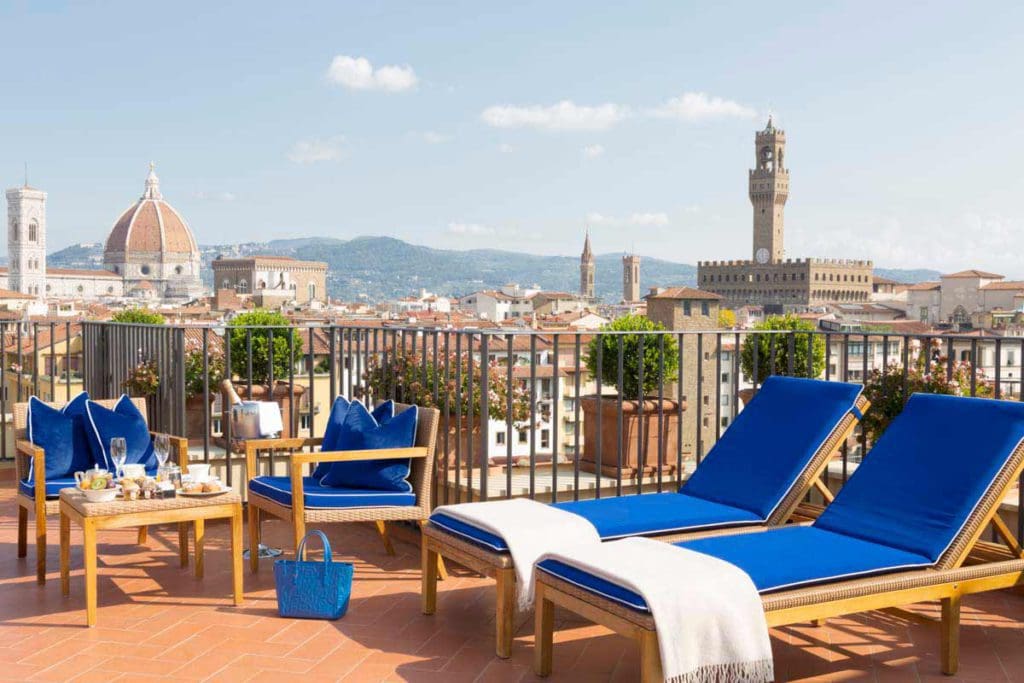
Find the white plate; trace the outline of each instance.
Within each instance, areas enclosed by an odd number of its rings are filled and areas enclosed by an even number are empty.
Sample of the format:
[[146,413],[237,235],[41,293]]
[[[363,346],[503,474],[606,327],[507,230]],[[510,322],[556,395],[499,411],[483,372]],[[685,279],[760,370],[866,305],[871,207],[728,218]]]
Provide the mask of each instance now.
[[229,488],[223,488],[222,490],[210,492],[187,492],[181,489],[177,490],[178,495],[189,497],[208,497],[221,495],[232,490]]

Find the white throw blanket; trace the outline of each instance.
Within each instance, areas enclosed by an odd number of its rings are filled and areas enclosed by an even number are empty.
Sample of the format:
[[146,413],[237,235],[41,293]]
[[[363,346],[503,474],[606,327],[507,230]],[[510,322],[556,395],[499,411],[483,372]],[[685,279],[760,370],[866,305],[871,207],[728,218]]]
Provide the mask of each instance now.
[[719,683],[732,682],[759,683],[774,680],[770,639],[761,600],[750,577],[738,567],[714,557],[643,537],[632,537],[598,545],[578,546],[569,553],[551,552],[538,560],[553,559],[578,568],[642,595],[656,623],[663,675],[671,683]]
[[444,514],[504,539],[515,566],[517,585],[517,601],[520,611],[532,607],[534,567],[537,558],[545,553],[556,550],[569,551],[582,545],[600,545],[600,537],[594,526],[583,517],[552,506],[523,498],[442,506],[435,509],[435,514]]

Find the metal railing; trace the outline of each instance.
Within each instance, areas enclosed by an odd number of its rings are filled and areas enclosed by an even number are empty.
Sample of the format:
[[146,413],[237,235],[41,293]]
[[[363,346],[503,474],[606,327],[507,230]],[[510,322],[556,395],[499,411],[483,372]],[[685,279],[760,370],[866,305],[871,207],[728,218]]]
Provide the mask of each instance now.
[[[265,384],[285,409],[286,429],[298,434],[321,435],[333,399],[340,395],[370,404],[385,398],[437,407],[441,414],[436,475],[438,504],[521,495],[550,501],[678,488],[736,416],[741,405],[769,374],[812,376],[830,380],[878,383],[883,374],[889,391],[906,399],[914,388],[952,384],[964,394],[1020,400],[1024,338],[959,335],[904,335],[877,329],[861,331],[691,331],[612,332],[452,329],[344,325],[276,327],[142,325],[101,322],[46,322],[42,323],[0,323],[5,355],[0,370],[0,411],[8,416],[13,403],[34,394],[60,403],[84,388],[95,398],[114,397],[127,390],[145,388],[153,428],[190,436],[194,458],[224,459],[228,481],[243,458],[232,452],[229,420],[220,420],[217,367],[224,367],[244,397]],[[843,447],[841,460],[826,472],[828,485],[841,486],[868,448],[868,431],[862,429]],[[10,458],[10,424],[4,419],[1,458]]]

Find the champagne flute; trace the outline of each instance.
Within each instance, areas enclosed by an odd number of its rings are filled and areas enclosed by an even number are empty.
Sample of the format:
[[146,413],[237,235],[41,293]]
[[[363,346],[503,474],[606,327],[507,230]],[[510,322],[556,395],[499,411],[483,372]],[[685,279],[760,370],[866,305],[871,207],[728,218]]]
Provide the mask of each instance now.
[[160,470],[166,466],[170,451],[169,437],[165,434],[157,434],[154,439],[154,452],[158,461]]
[[125,437],[115,437],[111,439],[110,446],[111,459],[115,467],[115,471],[118,478],[123,477],[123,468],[126,463],[127,457],[127,449]]

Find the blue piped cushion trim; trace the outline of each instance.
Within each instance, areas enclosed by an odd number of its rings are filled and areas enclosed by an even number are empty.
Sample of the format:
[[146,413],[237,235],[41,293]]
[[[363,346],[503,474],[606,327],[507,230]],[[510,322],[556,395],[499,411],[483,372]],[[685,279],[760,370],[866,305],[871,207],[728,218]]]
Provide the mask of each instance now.
[[[334,447],[336,451],[374,450],[411,447],[415,445],[418,415],[418,408],[413,405],[383,422],[379,422],[361,403],[353,402],[349,407]],[[337,487],[410,493],[414,490],[408,479],[411,469],[410,459],[387,459],[344,462],[331,462],[326,474],[320,479],[320,484],[326,487]]]
[[[45,450],[45,478],[65,477],[92,467],[93,462],[84,420],[86,404],[89,399],[87,392],[81,392],[60,409],[53,408],[34,396],[29,398],[27,413],[27,440]],[[30,462],[27,481],[34,481],[34,457]]]
[[[45,497],[49,499],[58,497],[60,490],[66,488],[74,488],[76,484],[74,477],[57,477],[59,478],[47,479],[45,482]],[[35,487],[31,481],[19,481],[19,492],[23,495],[33,498],[35,497]]]
[[110,470],[114,471],[114,465],[109,453],[110,440],[115,437],[125,438],[127,447],[127,464],[143,464],[147,470],[155,470],[158,464],[146,420],[127,395],[122,395],[112,411],[93,401],[87,401],[86,408],[90,442],[95,461]]
[[[345,450],[339,447],[344,423],[351,406],[351,402],[343,396],[338,396],[333,403],[324,434],[320,451],[332,451]],[[395,403],[391,400],[387,400],[377,405],[370,413],[378,424],[383,424],[393,419]],[[319,481],[325,476],[330,468],[330,463],[318,463],[313,473],[313,477]]]
[[[353,508],[389,506],[411,506],[416,504],[416,497],[414,493],[391,492],[372,490],[321,486],[313,477],[303,477],[304,506],[309,509]],[[292,507],[292,494],[290,477],[262,476],[250,480],[248,488],[250,494],[271,500],[288,507]]]

